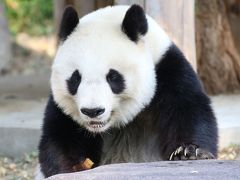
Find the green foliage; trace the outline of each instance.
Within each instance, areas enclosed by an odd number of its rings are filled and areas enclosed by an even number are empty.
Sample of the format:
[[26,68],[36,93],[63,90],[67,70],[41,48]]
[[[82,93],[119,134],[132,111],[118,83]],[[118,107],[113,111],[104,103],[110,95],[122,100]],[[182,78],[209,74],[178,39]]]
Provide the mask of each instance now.
[[25,32],[29,34],[37,36],[40,35],[45,35],[53,32],[53,0],[5,0],[6,3],[7,15],[8,18],[10,31],[14,34],[16,34],[20,32]]

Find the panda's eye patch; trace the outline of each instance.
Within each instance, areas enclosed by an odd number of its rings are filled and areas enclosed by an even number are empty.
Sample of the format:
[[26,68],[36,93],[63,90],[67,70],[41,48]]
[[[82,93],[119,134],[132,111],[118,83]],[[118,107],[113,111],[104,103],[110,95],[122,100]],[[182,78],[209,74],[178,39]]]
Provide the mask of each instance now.
[[78,70],[75,70],[72,74],[72,75],[67,81],[67,83],[68,89],[71,95],[75,95],[77,92],[78,87],[81,81],[81,76]]
[[109,84],[113,93],[117,94],[121,93],[124,89],[125,88],[125,84],[123,76],[117,71],[113,69],[110,69],[110,70],[107,75],[106,77],[107,81]]

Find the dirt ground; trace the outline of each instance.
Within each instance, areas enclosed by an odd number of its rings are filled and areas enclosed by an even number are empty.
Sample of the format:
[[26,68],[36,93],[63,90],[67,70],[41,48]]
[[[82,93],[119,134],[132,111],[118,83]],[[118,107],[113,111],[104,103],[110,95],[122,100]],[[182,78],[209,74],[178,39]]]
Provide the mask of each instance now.
[[3,180],[30,180],[34,179],[37,163],[37,153],[35,152],[30,153],[32,154],[27,154],[23,157],[19,159],[15,159],[7,157],[0,156],[0,179]]

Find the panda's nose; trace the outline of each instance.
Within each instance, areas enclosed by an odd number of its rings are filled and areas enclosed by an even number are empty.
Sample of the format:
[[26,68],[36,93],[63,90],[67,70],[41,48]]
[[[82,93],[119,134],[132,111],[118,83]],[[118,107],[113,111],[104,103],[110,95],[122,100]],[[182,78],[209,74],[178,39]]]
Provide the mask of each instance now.
[[95,108],[91,109],[87,108],[82,108],[81,111],[83,114],[91,118],[94,118],[104,113],[105,111],[105,109],[101,108]]

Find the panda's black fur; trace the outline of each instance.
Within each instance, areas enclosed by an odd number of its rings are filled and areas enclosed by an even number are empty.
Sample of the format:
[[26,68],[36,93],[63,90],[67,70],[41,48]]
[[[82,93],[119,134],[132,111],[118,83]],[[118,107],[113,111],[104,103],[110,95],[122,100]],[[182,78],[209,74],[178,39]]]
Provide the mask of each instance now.
[[189,144],[195,144],[213,153],[216,158],[217,154],[217,124],[212,110],[210,106],[210,100],[206,95],[194,71],[189,63],[180,51],[174,44],[168,50],[161,61],[156,67],[157,77],[157,91],[149,109],[150,108],[160,122],[159,125],[161,136],[159,136],[162,147],[162,152],[166,160],[171,151],[176,148],[176,144],[186,143]]
[[60,23],[59,39],[63,40],[62,41],[66,40],[67,36],[72,33],[72,32],[75,28],[79,22],[79,20],[77,12],[70,6],[67,6],[65,10],[63,15],[61,25]]
[[136,5],[134,5],[127,11],[122,24],[122,29],[132,41],[137,41],[139,37],[139,34],[144,35],[147,33],[148,27],[147,20],[144,12],[142,8],[140,8]]
[[[155,134],[158,144],[154,151],[158,151],[163,160],[169,160],[169,158],[176,160],[181,159],[191,159],[183,154],[173,154],[177,148],[181,147],[186,148],[200,148],[213,155],[217,158],[217,149],[218,135],[216,121],[211,107],[209,98],[207,97],[197,76],[193,69],[179,49],[173,43],[165,53],[155,68],[157,83],[156,92],[150,104],[137,115],[133,121],[124,128],[110,130],[109,134],[92,134],[82,127],[61,109],[54,100],[52,94],[50,95],[46,109],[43,126],[43,132],[39,147],[39,159],[41,170],[45,177],[60,173],[73,172],[73,166],[81,162],[86,158],[90,158],[95,163],[94,167],[100,166],[100,161],[103,156],[107,159],[105,164],[112,163],[111,157],[107,158],[108,153],[103,154],[104,138],[113,138],[113,145],[121,141],[121,137],[128,137],[125,143],[126,146],[134,141],[145,142],[145,137],[141,135],[144,132]],[[135,21],[133,18],[122,27],[129,38],[133,41],[138,41],[138,34],[145,34],[147,30],[147,22],[140,22],[139,26],[131,27],[131,21]],[[71,12],[73,16],[64,16],[61,28],[60,38],[64,41],[68,35],[72,32],[77,24],[75,20],[71,18],[76,16],[70,7]],[[142,13],[142,9],[139,6],[135,5],[131,7],[134,11]],[[66,18],[69,30],[63,30],[66,25]],[[112,151],[118,151],[118,144],[117,148]],[[204,159],[204,151],[203,156],[199,159]],[[114,156],[113,153],[108,156]],[[210,155],[205,158],[211,158]],[[144,19],[141,15],[140,19]],[[69,17],[72,21],[68,21]],[[120,146],[124,146],[123,142]]]
[[43,133],[39,147],[40,151],[39,156],[39,160],[41,164],[41,169],[46,177],[63,172],[72,172],[72,166],[78,163],[88,157],[97,164],[100,160],[102,143],[103,141],[100,135],[90,136],[88,131],[80,127],[77,123],[73,121],[71,117],[64,114],[54,101],[51,94],[46,108],[43,129]]

